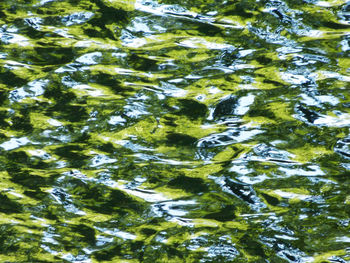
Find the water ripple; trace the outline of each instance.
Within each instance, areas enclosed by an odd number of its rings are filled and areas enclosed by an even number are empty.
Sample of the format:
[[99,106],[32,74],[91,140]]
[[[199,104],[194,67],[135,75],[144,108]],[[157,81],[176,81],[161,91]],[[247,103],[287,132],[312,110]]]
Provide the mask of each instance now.
[[115,1],[100,0],[86,1],[13,1],[5,0],[0,2],[0,191],[1,260],[8,262],[275,262],[350,262],[348,227],[350,150],[349,79],[349,49],[350,5],[345,1],[299,1],[279,0],[257,1],[189,1],[155,0]]

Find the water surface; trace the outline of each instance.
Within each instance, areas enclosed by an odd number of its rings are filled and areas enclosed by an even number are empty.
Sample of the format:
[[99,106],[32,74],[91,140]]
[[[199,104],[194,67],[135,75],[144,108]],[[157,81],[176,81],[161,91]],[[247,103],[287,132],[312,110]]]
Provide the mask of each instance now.
[[0,8],[0,262],[324,262],[350,262],[350,84],[350,4],[345,1],[286,0],[196,1],[60,0],[1,0]]

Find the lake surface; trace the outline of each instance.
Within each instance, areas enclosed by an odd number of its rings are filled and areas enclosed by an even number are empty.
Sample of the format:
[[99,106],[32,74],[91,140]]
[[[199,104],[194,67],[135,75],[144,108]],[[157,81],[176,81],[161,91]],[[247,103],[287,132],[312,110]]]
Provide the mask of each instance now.
[[1,0],[0,8],[0,262],[249,262],[350,262],[350,4],[342,0],[319,1],[311,0],[243,0],[239,1],[207,0],[188,1],[158,0]]

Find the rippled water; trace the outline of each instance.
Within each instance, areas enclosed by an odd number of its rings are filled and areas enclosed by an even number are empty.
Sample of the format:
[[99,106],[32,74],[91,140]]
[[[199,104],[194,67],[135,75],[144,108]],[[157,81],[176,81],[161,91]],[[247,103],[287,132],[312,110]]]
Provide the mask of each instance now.
[[242,0],[238,1],[108,0],[1,0],[0,5],[0,214],[0,262],[324,262],[350,262],[350,57],[350,4],[342,0],[319,1],[311,0]]

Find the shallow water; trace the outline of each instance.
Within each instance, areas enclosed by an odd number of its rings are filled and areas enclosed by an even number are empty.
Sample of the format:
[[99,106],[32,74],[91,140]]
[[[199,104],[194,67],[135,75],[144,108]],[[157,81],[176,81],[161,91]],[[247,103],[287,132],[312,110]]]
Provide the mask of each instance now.
[[179,1],[75,0],[1,0],[0,5],[0,199],[0,262],[350,262],[350,84],[350,4],[342,0],[326,1],[304,0]]

